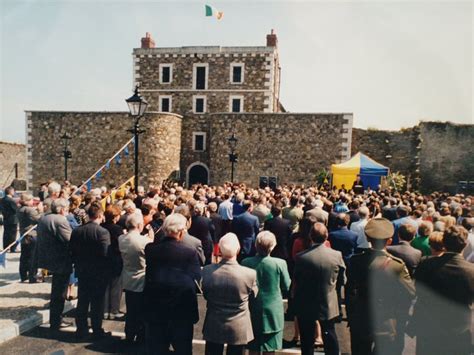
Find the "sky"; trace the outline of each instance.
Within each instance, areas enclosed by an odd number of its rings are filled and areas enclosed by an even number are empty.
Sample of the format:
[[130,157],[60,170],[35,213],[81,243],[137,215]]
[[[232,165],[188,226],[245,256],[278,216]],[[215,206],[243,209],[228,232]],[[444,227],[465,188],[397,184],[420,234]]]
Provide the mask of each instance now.
[[[354,127],[394,130],[415,125],[421,120],[450,121],[460,123],[473,123],[473,27],[474,7],[471,2],[357,1],[197,1],[72,0],[66,1],[32,0],[0,0],[0,107],[0,140],[25,143],[25,110],[127,111],[124,99],[132,94],[132,48],[140,46],[140,38],[150,31],[158,47],[170,47],[210,45],[233,46],[262,46],[271,28],[278,34],[280,59],[282,68],[281,99],[285,108],[292,112],[354,112]],[[221,21],[203,16],[206,2],[225,13]]]

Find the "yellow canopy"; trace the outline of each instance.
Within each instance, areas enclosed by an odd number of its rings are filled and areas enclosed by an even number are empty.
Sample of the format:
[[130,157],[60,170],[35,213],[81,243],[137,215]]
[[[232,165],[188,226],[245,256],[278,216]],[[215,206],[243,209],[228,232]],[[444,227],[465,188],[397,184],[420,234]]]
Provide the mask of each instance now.
[[332,185],[341,188],[344,184],[346,189],[350,189],[356,179],[358,174],[360,175],[365,187],[376,188],[380,182],[380,178],[387,175],[389,170],[388,168],[378,163],[369,157],[359,152],[347,161],[340,164],[334,164],[331,166],[331,170],[333,177]]

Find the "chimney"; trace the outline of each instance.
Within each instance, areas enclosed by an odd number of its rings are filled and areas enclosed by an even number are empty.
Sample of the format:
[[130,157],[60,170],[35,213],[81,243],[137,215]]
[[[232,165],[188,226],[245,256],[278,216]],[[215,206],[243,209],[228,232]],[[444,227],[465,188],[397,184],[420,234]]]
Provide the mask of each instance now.
[[146,32],[146,36],[142,38],[141,39],[141,48],[144,49],[155,48],[155,42],[151,36],[152,35],[148,32]]
[[266,45],[270,47],[277,47],[277,41],[278,43],[277,35],[275,34],[273,29],[271,29],[271,33],[267,35],[266,40],[267,38],[267,43]]

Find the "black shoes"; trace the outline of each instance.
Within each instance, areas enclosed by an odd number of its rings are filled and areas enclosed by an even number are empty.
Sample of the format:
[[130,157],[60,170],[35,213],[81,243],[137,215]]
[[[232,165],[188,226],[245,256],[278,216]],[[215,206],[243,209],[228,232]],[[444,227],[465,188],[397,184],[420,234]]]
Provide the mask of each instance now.
[[94,341],[99,340],[113,336],[111,332],[106,332],[102,330],[102,331],[95,333],[93,333],[93,337],[92,338]]

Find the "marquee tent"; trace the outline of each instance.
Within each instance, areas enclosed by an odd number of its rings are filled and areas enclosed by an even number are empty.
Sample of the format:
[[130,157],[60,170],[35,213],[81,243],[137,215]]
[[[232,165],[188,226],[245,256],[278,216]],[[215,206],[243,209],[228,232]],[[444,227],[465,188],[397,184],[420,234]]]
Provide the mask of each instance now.
[[332,185],[340,189],[343,183],[347,189],[352,188],[353,183],[356,179],[357,175],[359,174],[363,182],[364,188],[370,187],[372,189],[377,189],[381,181],[381,176],[387,176],[390,169],[378,163],[364,154],[359,152],[347,161],[340,164],[332,164],[331,171],[333,178]]

